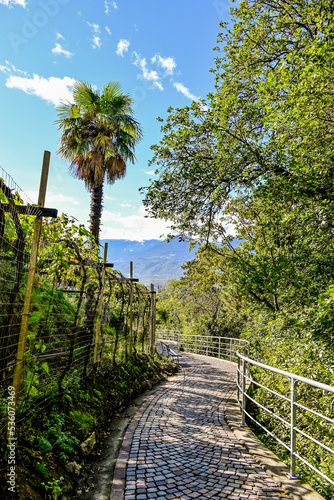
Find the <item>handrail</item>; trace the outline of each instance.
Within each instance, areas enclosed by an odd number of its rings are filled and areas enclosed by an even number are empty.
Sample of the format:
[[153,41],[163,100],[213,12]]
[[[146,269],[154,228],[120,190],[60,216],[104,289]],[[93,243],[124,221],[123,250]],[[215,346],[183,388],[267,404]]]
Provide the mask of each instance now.
[[227,359],[231,361],[237,361],[236,352],[244,346],[247,347],[248,341],[243,339],[228,337],[201,336],[190,334],[182,334],[177,330],[157,330],[157,338],[163,340],[176,341],[179,348],[191,353],[199,354],[203,354],[207,356],[216,357],[220,359]]
[[[317,416],[330,424],[334,424],[333,419],[297,402],[296,384],[301,383],[334,394],[334,387],[308,378],[279,369],[251,359],[239,350],[248,346],[247,340],[227,337],[216,337],[181,334],[178,330],[168,331],[158,331],[158,337],[167,340],[173,340],[177,342],[179,347],[188,352],[237,361],[237,400],[241,410],[241,425],[246,426],[246,416],[260,427],[268,434],[283,446],[290,453],[290,472],[289,477],[292,479],[296,478],[296,458],[334,486],[334,480],[329,477],[307,461],[297,450],[297,434],[302,435],[308,442],[312,442],[329,453],[334,453],[333,449],[315,439],[307,433],[297,427],[297,413],[299,409]],[[283,400],[290,406],[290,421],[285,420],[279,415],[270,410],[251,397],[248,393],[250,383],[255,385]],[[247,401],[250,401],[267,412],[274,418],[280,421],[290,431],[289,444],[285,443],[277,436],[254,418],[247,410]],[[264,385],[257,382],[251,375],[250,366],[255,366],[279,375],[288,379],[290,388],[289,395],[281,394]]]
[[323,390],[330,391],[328,392],[334,393],[334,387],[304,377],[273,367],[264,364],[253,360],[238,352],[237,354],[239,358],[251,363],[254,365],[264,369],[267,369],[275,373],[288,377],[293,377],[297,381],[299,381]]
[[[246,426],[245,421],[246,416],[287,449],[290,455],[290,479],[296,478],[296,458],[309,467],[332,485],[334,485],[334,480],[330,478],[308,462],[306,458],[297,453],[297,434],[301,434],[308,440],[330,453],[334,453],[333,449],[320,442],[297,427],[297,412],[299,408],[307,412],[314,414],[318,417],[334,425],[334,420],[303,405],[297,403],[296,384],[298,382],[303,383],[321,390],[334,394],[334,387],[267,365],[256,361],[238,352],[237,383],[237,398],[241,411],[241,418],[242,426]],[[245,388],[250,370],[249,365],[253,365],[258,367],[280,375],[288,379],[290,386],[290,398],[275,392],[276,396],[289,402],[290,406],[290,422],[286,421],[281,417],[262,405],[248,394]],[[290,430],[290,445],[288,446],[261,424],[251,415],[247,412],[246,408],[247,400],[249,400],[269,413],[273,417],[281,421]],[[261,387],[269,392],[273,392],[270,388],[258,383],[252,379],[252,383]]]

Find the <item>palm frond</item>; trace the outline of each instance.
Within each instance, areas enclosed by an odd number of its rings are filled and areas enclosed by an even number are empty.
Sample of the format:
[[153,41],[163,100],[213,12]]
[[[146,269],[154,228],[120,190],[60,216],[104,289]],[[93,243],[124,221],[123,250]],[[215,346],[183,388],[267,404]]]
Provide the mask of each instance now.
[[100,99],[99,93],[94,91],[91,84],[83,81],[77,81],[73,86],[73,96],[75,104],[82,108],[88,108],[93,105],[96,105]]
[[126,161],[135,161],[134,150],[135,146],[143,136],[143,132],[139,123],[134,119],[131,107],[132,99],[128,94],[124,94],[121,85],[117,82],[109,82],[104,88],[101,94],[88,83],[83,81],[77,81],[73,87],[73,95],[74,103],[63,104],[58,107],[58,129],[62,131],[58,153],[64,159],[71,162],[70,169],[71,175],[84,181],[87,189],[91,190],[103,184],[104,179],[111,184],[117,179],[124,177],[126,170]]

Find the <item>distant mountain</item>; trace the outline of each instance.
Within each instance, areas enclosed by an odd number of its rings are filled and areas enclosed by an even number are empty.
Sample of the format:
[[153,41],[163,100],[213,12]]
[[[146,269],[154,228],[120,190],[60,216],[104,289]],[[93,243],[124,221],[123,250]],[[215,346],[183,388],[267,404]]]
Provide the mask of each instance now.
[[[184,241],[179,242],[178,237],[168,243],[157,239],[145,240],[141,242],[123,239],[101,240],[101,246],[108,242],[108,249],[107,258],[109,262],[114,264],[114,269],[120,270],[125,277],[129,277],[130,267],[130,261],[133,261],[134,277],[139,279],[140,283],[150,286],[151,283],[160,288],[168,281],[174,278],[179,279],[183,274],[182,265],[195,257],[196,248],[189,252],[189,246],[188,242]],[[235,238],[232,242],[233,248],[241,242]]]
[[114,268],[121,271],[124,276],[129,277],[129,271],[130,261],[133,261],[134,273],[134,277],[139,279],[140,282],[148,286],[152,283],[157,287],[161,287],[169,280],[173,278],[180,278],[183,273],[181,265],[194,258],[196,250],[188,251],[189,246],[188,242],[179,242],[176,237],[169,244],[168,242],[154,239],[150,240],[145,240],[141,242],[121,239],[109,240],[101,240],[102,247],[106,241],[108,244],[108,250],[107,259],[114,264]]

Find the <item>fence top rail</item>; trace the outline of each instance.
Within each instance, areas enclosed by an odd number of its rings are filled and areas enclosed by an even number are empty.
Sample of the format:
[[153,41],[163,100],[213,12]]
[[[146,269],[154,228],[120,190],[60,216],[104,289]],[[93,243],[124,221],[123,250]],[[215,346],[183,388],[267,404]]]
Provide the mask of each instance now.
[[170,333],[177,333],[181,335],[179,336],[190,337],[196,337],[205,340],[209,339],[216,340],[223,340],[234,341],[246,344],[248,344],[248,340],[231,337],[208,336],[201,336],[193,334],[182,334],[179,332],[175,330],[159,330],[161,331],[157,331],[157,335],[160,335]]
[[318,382],[314,380],[303,377],[286,371],[255,361],[242,354],[237,351],[237,357],[251,364],[270,371],[281,375],[293,380],[296,381],[302,382],[315,387],[322,390],[325,390],[334,394],[334,387]]

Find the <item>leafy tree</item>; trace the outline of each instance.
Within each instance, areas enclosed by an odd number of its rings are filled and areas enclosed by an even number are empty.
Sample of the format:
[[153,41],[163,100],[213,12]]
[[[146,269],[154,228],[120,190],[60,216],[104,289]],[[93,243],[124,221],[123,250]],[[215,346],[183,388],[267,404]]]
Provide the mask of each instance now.
[[[168,117],[162,127],[163,137],[160,143],[152,147],[154,154],[150,164],[156,166],[160,177],[144,190],[146,197],[144,202],[152,216],[172,220],[174,232],[199,238],[217,251],[214,241],[222,243],[225,247],[221,252],[235,271],[235,281],[240,292],[275,313],[297,300],[302,305],[314,299],[332,283],[333,197],[333,139],[331,118],[333,103],[333,68],[332,1],[300,0],[296,2],[281,0],[243,0],[232,12],[234,25],[229,31],[223,24],[218,39],[220,46],[215,69],[216,89],[206,100],[181,109],[170,108]],[[228,222],[233,223],[238,238],[243,242],[237,250],[232,247],[225,231]]]
[[169,115],[162,128],[164,136],[160,144],[152,147],[154,155],[151,163],[159,168],[160,178],[147,187],[145,203],[153,216],[171,219],[177,232],[205,237],[222,236],[224,224],[223,214],[226,201],[238,191],[250,193],[266,187],[268,196],[295,202],[310,199],[317,203],[318,216],[322,210],[322,222],[331,227],[333,214],[329,207],[333,200],[333,146],[332,121],[333,70],[332,1],[302,0],[297,2],[278,0],[244,0],[232,12],[234,24],[230,31],[222,24],[223,31],[219,34],[218,41],[223,51],[218,53],[215,71],[216,91],[208,96],[207,102],[197,103],[182,109],[169,109]]
[[134,150],[135,146],[142,136],[142,130],[139,124],[133,117],[131,106],[132,100],[128,94],[124,94],[119,83],[115,82],[110,82],[106,85],[101,93],[93,89],[91,85],[85,82],[76,82],[73,88],[74,103],[61,104],[58,108],[58,128],[61,132],[59,154],[65,160],[71,162],[70,171],[73,176],[84,181],[86,187],[91,194],[90,229],[98,245],[101,219],[104,181],[112,185],[116,180],[124,177],[126,170],[126,161],[135,161]]

